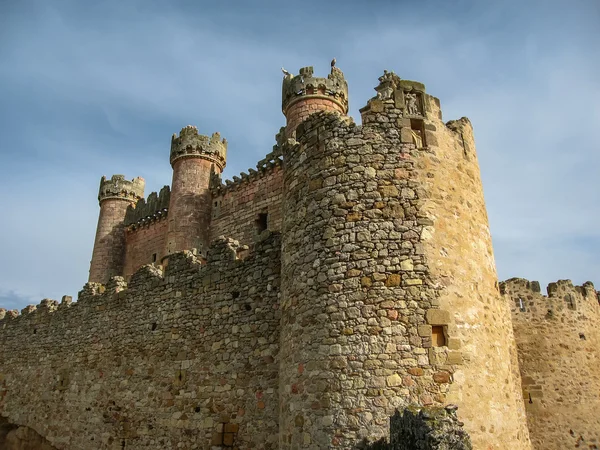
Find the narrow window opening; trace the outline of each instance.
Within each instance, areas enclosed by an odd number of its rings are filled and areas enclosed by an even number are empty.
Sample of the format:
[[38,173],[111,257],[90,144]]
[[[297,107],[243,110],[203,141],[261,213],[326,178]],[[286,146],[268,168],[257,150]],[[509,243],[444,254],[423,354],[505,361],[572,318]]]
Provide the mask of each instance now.
[[421,119],[410,119],[411,131],[413,142],[417,148],[421,148],[426,147],[424,125],[424,121]]
[[525,308],[523,301],[521,297],[520,296],[518,300],[519,302],[519,308],[521,312],[525,312],[526,309]]
[[532,404],[533,402],[532,398],[530,393],[528,393],[529,403]]
[[245,304],[244,307],[246,311],[250,311],[252,308],[250,304]]
[[123,439],[122,442],[121,448],[124,449],[125,449],[126,443],[125,439],[124,441]]
[[446,346],[446,339],[443,326],[432,326],[432,345],[435,347],[441,347]]
[[579,336],[581,340],[586,340],[586,337],[584,333],[579,333]]
[[257,234],[259,234],[268,229],[268,213],[264,212],[266,213],[260,213],[259,212],[258,217],[255,221],[255,223]]
[[153,253],[152,257],[152,261],[153,263],[157,261],[157,253]]
[[154,331],[155,331],[157,327],[157,323],[152,323],[152,325],[151,330]]
[[196,413],[199,413],[201,410],[200,406],[196,406],[194,410]]
[[34,329],[33,332],[33,334],[37,334],[37,329]]

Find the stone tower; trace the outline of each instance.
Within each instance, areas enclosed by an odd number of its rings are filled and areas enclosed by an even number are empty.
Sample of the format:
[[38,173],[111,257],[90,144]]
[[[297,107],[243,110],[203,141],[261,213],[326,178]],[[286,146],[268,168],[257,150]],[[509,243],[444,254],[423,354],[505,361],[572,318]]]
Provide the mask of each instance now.
[[129,181],[122,175],[114,175],[109,179],[101,177],[98,199],[100,204],[100,211],[89,274],[89,282],[105,283],[113,276],[122,275],[125,255],[125,228],[123,222],[129,205],[133,205],[144,196],[145,180],[139,177]]
[[300,68],[299,75],[294,76],[290,74],[284,77],[282,89],[282,110],[287,120],[286,129],[286,136],[291,137],[298,125],[310,115],[318,111],[336,111],[345,115],[348,111],[348,86],[343,74],[338,68],[333,67],[327,78],[317,78],[313,76],[313,67]]
[[209,189],[211,174],[220,174],[226,165],[227,141],[220,137],[219,133],[215,133],[210,137],[198,134],[198,129],[193,126],[188,126],[182,129],[179,136],[173,135],[171,143],[170,162],[173,169],[173,175],[168,217],[168,229],[164,256],[175,252],[195,248],[204,253],[208,247],[210,222],[211,218],[211,195]]
[[[283,149],[285,162],[282,249],[279,448],[352,448],[365,437],[386,436],[389,418],[395,409],[411,404],[424,405],[458,403],[460,417],[478,449],[530,449],[519,381],[510,311],[499,295],[493,252],[471,124],[466,118],[444,124],[438,99],[426,94],[424,84],[400,79],[396,74],[384,72],[373,99],[361,110],[363,126],[358,126],[329,104],[300,123],[291,114],[287,87],[296,77],[284,79],[283,111],[288,113],[288,140]],[[298,89],[296,104],[311,91]],[[332,90],[332,98],[345,92],[345,84],[341,91]]]

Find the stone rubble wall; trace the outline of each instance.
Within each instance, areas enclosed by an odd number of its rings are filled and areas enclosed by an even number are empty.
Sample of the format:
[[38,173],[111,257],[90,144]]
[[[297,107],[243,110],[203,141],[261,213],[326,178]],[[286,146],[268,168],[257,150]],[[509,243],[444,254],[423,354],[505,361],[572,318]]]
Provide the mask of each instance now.
[[600,345],[600,309],[597,292],[591,282],[575,287],[569,279],[548,284],[547,296],[541,294],[539,283],[519,278],[512,278],[500,284],[505,301],[512,311],[513,325],[516,339],[523,393],[532,443],[535,449],[552,450],[571,448],[600,448],[600,417],[597,413],[600,408],[600,381],[598,349]]
[[120,277],[113,278],[106,286],[89,282],[81,292],[76,303],[65,297],[62,303],[46,300],[39,305],[25,308],[21,315],[0,311],[0,414],[14,424],[34,429],[58,449],[155,449],[159,448],[210,449],[232,442],[238,448],[277,449],[278,383],[280,238],[277,234],[263,233],[253,252],[243,260],[235,259],[239,243],[222,237],[209,249],[207,263],[202,265],[190,251],[171,255],[165,274],[152,265],[143,266],[127,283]]
[[285,176],[282,263],[282,312],[280,364],[280,448],[351,448],[366,439],[370,442],[388,434],[388,420],[393,411],[408,404],[443,404],[456,366],[447,358],[448,348],[432,348],[431,332],[427,337],[428,317],[437,317],[436,300],[439,290],[431,281],[420,238],[424,228],[418,217],[419,189],[405,173],[415,171],[413,144],[401,144],[398,129],[379,125],[390,121],[387,117],[364,121],[362,127],[335,113],[319,112],[310,117],[296,129],[297,144],[284,148]]

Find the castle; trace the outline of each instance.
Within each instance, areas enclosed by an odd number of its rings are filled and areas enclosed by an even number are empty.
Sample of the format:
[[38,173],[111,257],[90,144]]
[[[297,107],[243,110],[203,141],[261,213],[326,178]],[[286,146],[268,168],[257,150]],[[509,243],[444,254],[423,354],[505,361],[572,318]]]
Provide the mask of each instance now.
[[0,440],[21,440],[22,448],[65,449],[351,449],[389,435],[389,416],[406,407],[455,404],[475,449],[556,449],[600,447],[599,302],[591,282],[578,287],[564,280],[551,284],[543,297],[538,283],[520,279],[498,282],[471,123],[465,118],[443,123],[439,100],[426,92],[424,85],[384,71],[372,97],[361,110],[362,126],[348,117],[348,88],[343,73],[334,65],[327,78],[314,77],[312,66],[283,77],[282,109],[287,121],[270,153],[254,169],[223,183],[220,175],[226,163],[227,143],[217,132],[208,138],[189,125],[171,139],[172,185],[144,198],[144,180],[116,175],[100,180],[100,213],[88,280],[75,303],[65,296],[61,302],[46,299],[19,312],[0,309]]

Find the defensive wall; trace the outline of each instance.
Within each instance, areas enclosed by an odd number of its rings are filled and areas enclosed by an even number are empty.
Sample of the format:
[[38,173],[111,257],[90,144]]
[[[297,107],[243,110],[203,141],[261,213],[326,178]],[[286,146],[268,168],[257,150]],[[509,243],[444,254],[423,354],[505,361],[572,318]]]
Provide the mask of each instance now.
[[165,273],[151,265],[145,266],[133,275],[129,283],[116,276],[106,286],[89,282],[80,293],[77,302],[44,300],[39,306],[25,308],[19,316],[10,311],[1,323],[0,414],[14,423],[34,429],[58,449],[214,448],[234,444],[236,448],[277,449],[279,312],[280,237],[266,232],[252,253],[243,260],[236,258],[238,243],[228,239],[217,240],[208,252],[204,265],[190,251],[172,255]]
[[[223,183],[220,176],[226,161],[227,142],[216,133],[208,138],[189,125],[171,139],[172,185],[143,199],[143,182],[118,176],[101,180],[99,224],[89,280],[76,302],[44,300],[38,307],[0,313],[0,415],[11,423],[35,431],[57,449],[239,448],[286,449],[356,448],[389,436],[389,418],[398,410],[454,404],[475,449],[531,449],[530,431],[537,449],[549,448],[539,438],[552,426],[564,434],[564,421],[534,411],[528,401],[558,387],[553,368],[534,371],[543,356],[526,347],[528,333],[539,325],[522,326],[511,296],[510,281],[499,287],[471,123],[465,118],[443,123],[439,100],[426,93],[424,85],[384,71],[373,98],[361,110],[362,126],[348,117],[347,83],[336,66],[327,78],[314,77],[310,67],[283,79],[282,108],[287,120],[272,151],[254,169]],[[581,376],[575,374],[575,361],[562,374],[579,379],[579,395],[551,400],[575,411],[588,391],[595,406],[592,351],[597,335],[591,324],[577,344],[590,351],[579,356],[589,364]],[[600,428],[591,417],[571,432],[592,443]],[[589,312],[599,303],[587,294]]]
[[563,280],[547,285],[547,296],[541,294],[539,283],[519,278],[514,278],[501,283],[500,287],[511,309],[519,359],[523,393],[531,439],[534,448],[553,450],[572,448],[600,449],[600,418],[597,413],[600,407],[600,382],[598,350],[600,346],[600,310],[597,293],[590,281],[582,286],[574,286],[570,280]]

